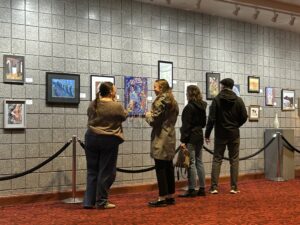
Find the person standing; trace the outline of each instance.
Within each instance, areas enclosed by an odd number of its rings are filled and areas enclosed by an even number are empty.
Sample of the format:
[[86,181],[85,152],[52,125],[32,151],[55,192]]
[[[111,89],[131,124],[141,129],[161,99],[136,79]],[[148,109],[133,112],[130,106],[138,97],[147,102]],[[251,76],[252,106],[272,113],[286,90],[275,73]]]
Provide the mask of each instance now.
[[146,113],[146,122],[152,127],[151,138],[151,157],[154,158],[157,180],[159,191],[159,196],[157,200],[149,202],[148,205],[152,207],[166,206],[171,204],[175,204],[175,200],[173,196],[175,192],[175,182],[173,160],[175,153],[176,138],[175,129],[175,125],[179,111],[178,106],[167,81],[163,79],[154,81],[154,91],[157,96],[152,105],[151,111]]
[[115,101],[116,91],[116,87],[110,82],[104,82],[100,85],[100,89],[95,100],[91,102],[87,110],[88,120],[88,129],[85,135],[85,151],[87,163],[87,182],[86,191],[84,197],[83,208],[90,209],[95,207],[105,209],[115,208],[115,205],[108,201],[108,192],[116,177],[116,168],[119,144],[121,144],[124,140],[122,125],[122,122],[126,120],[127,114],[122,105]]
[[230,175],[231,179],[230,182],[231,188],[230,193],[235,194],[239,192],[237,184],[239,165],[239,157],[240,135],[239,129],[247,120],[247,112],[243,100],[232,91],[235,82],[230,78],[221,80],[221,91],[213,100],[209,110],[209,115],[206,127],[205,136],[205,141],[208,145],[210,142],[210,135],[214,126],[215,130],[214,150],[211,176],[211,185],[210,194],[218,194],[218,183],[221,165],[225,150],[227,145],[229,154],[230,164]]
[[[190,166],[188,169],[188,190],[184,193],[179,195],[179,197],[195,197],[196,195],[201,196],[205,196],[205,173],[204,166],[202,161],[203,129],[206,124],[206,111],[207,103],[202,99],[202,95],[199,88],[195,85],[191,85],[187,87],[187,96],[188,103],[183,110],[181,120],[182,118],[182,127],[180,128],[181,136],[180,140],[182,147],[187,147],[190,154]],[[197,181],[196,176],[196,172],[199,180],[199,189],[197,193],[195,189]]]

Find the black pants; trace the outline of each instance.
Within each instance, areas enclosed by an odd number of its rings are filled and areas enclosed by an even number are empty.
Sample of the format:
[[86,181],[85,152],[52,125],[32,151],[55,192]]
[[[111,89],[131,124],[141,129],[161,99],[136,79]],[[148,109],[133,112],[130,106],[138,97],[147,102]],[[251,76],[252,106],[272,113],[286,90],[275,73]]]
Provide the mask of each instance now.
[[84,198],[84,206],[94,206],[96,202],[101,205],[101,204],[105,204],[108,198],[108,191],[113,183],[115,179],[116,175],[116,168],[118,152],[118,147],[121,142],[119,138],[114,136],[103,136],[95,134],[88,130],[85,135],[85,144],[86,146],[85,151],[87,163],[87,183],[86,190]]
[[174,170],[173,161],[171,160],[161,160],[155,159],[155,168],[157,179],[159,191],[159,196],[164,196],[175,193],[175,183]]

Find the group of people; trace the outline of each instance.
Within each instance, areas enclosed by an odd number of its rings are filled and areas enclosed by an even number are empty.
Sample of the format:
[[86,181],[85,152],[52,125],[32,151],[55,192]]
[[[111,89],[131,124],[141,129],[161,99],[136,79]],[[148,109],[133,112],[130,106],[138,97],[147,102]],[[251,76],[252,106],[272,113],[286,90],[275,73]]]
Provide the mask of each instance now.
[[[204,139],[209,145],[211,131],[215,127],[214,150],[211,178],[211,186],[210,193],[218,194],[218,180],[223,156],[227,145],[230,161],[231,188],[230,193],[234,194],[238,192],[237,184],[239,160],[239,145],[240,141],[239,128],[247,121],[247,113],[243,100],[233,92],[234,80],[227,78],[221,81],[221,91],[213,100],[209,110],[209,115],[207,120],[206,113],[207,102],[203,101],[200,89],[195,85],[187,86],[187,95],[188,103],[182,111],[182,125],[180,129],[181,137],[180,136],[181,146],[187,148],[190,154],[190,166],[188,170],[188,190],[178,196],[183,197],[205,196],[205,172],[202,159],[202,150]],[[127,112],[119,102],[115,101],[116,87],[110,82],[103,82],[100,87],[96,99],[90,103],[87,113],[88,117],[88,127],[85,137],[87,168],[87,186],[84,198],[83,207],[87,209],[96,208],[110,209],[116,206],[108,201],[108,192],[116,177],[116,167],[119,144],[124,141],[122,122],[126,120]],[[152,207],[166,206],[175,204],[175,182],[173,160],[175,155],[176,141],[175,126],[179,112],[178,106],[168,82],[163,79],[154,81],[154,90],[156,97],[149,112],[145,116],[146,122],[152,127],[150,156],[154,159],[157,182],[159,191],[157,199],[147,204]],[[197,182],[196,173],[199,180],[199,188],[196,192]],[[206,125],[205,135],[203,135],[203,129]]]

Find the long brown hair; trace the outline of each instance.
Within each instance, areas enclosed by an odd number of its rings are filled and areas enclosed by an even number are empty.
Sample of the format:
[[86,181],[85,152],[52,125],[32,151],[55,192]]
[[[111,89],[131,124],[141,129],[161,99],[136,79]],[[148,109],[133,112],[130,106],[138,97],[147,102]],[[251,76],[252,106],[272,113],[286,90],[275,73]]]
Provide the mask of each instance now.
[[190,101],[201,102],[203,98],[200,90],[198,87],[199,86],[193,85],[189,85],[187,88],[187,97],[188,101]]
[[167,95],[170,99],[171,103],[171,107],[170,109],[172,112],[175,108],[177,104],[171,89],[168,82],[164,79],[159,79],[154,82],[158,83],[161,93],[162,94],[167,94]]

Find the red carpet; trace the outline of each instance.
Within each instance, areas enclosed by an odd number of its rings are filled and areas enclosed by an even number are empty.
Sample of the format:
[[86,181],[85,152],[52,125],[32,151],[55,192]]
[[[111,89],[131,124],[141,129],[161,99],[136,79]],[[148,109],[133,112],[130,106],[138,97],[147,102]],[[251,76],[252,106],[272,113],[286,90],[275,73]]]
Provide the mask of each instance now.
[[52,224],[59,225],[64,224],[68,225],[73,224],[98,224],[96,225],[117,224],[123,225],[128,224],[140,225],[149,224],[162,224],[166,225],[171,224],[248,224],[300,224],[300,180],[297,179],[289,181],[283,182],[278,182],[263,180],[255,180],[240,182],[240,193],[235,195],[229,194],[229,184],[225,183],[221,184],[218,195],[208,195],[205,197],[187,198],[176,198],[177,202],[176,205],[160,208],[148,208],[147,201],[155,199],[157,192],[150,192],[111,196],[111,201],[117,205],[117,208],[108,210],[83,210],[80,204],[65,204],[61,202],[47,202],[0,207],[0,225],[7,225],[12,224],[33,225]]

